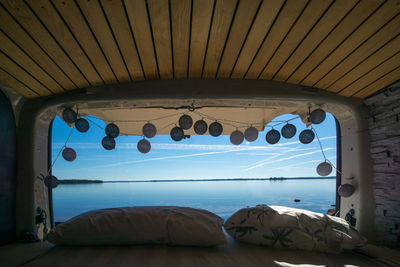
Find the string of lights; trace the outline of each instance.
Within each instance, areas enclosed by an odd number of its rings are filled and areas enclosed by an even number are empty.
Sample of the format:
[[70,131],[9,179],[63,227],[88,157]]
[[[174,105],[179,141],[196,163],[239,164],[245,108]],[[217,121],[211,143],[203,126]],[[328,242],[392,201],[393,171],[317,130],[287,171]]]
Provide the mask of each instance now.
[[[185,112],[180,112],[147,120],[102,120],[108,124],[104,127],[99,124],[95,121],[96,117],[89,115],[81,118],[75,111],[70,108],[66,108],[62,114],[64,121],[73,125],[67,138],[54,160],[45,178],[37,177],[43,180],[48,187],[56,187],[58,184],[58,179],[51,175],[51,170],[61,154],[66,161],[73,161],[76,157],[76,152],[72,148],[66,147],[75,128],[81,132],[87,132],[89,129],[89,121],[94,125],[105,132],[106,136],[102,140],[102,146],[107,150],[111,150],[115,149],[116,143],[115,139],[120,135],[128,135],[130,134],[120,132],[119,128],[115,123],[145,123],[142,129],[142,139],[138,141],[137,148],[141,153],[148,153],[151,149],[151,144],[147,139],[153,138],[157,134],[157,127],[152,122],[164,119],[180,116],[177,122],[170,123],[158,129],[162,131],[173,126],[170,133],[172,140],[178,141],[191,136],[185,135],[185,131],[193,127],[194,132],[199,135],[203,135],[208,131],[210,135],[216,137],[221,135],[223,131],[223,126],[220,122],[237,129],[231,133],[230,138],[231,143],[235,145],[240,145],[245,139],[249,142],[253,142],[258,138],[259,132],[254,126],[268,127],[272,128],[266,134],[265,138],[267,143],[272,145],[278,143],[282,135],[286,139],[294,137],[297,131],[296,127],[289,122],[302,118],[297,116],[287,120],[274,120],[266,124],[265,122],[255,122],[253,123],[217,118],[193,109],[188,110],[201,118],[194,123],[192,117]],[[303,130],[299,135],[299,141],[304,144],[310,144],[316,136],[324,161],[317,166],[317,173],[322,176],[328,176],[332,171],[332,167],[339,171],[326,157],[322,144],[315,128],[311,125],[310,129]],[[320,109],[317,109],[309,113],[309,121],[313,124],[319,124],[325,120],[326,112]],[[282,128],[280,132],[273,128],[285,124]],[[209,126],[204,119],[213,121]],[[241,128],[246,128],[243,134],[239,129]]]

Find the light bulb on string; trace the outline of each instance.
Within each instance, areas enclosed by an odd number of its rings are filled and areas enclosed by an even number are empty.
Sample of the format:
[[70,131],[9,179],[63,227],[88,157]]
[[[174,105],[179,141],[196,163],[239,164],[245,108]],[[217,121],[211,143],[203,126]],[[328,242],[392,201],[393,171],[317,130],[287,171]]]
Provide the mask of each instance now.
[[271,130],[267,132],[266,137],[266,141],[270,144],[274,144],[278,143],[280,139],[280,135],[279,131],[275,130],[276,129],[271,129]]
[[289,139],[293,137],[293,135],[294,137],[297,131],[296,128],[293,124],[287,123],[283,128],[282,126],[281,132],[282,136],[287,139]]
[[88,131],[89,129],[89,124],[87,120],[83,118],[80,118],[76,120],[75,125],[75,126],[78,131],[83,133]]
[[252,127],[247,128],[244,133],[244,135],[245,139],[249,142],[251,142],[255,141],[258,137],[258,131],[255,127],[251,126]]
[[326,116],[326,112],[324,110],[320,109],[314,109],[310,114],[310,119],[311,123],[315,124],[319,124],[323,122],[325,120]]
[[111,123],[107,125],[105,129],[105,132],[108,137],[115,138],[119,136],[120,130],[119,132],[119,127],[115,124],[113,123]]
[[192,118],[188,115],[185,114],[183,115],[179,118],[179,126],[184,130],[190,129],[192,127],[193,123],[193,122]]
[[245,137],[243,133],[237,129],[231,133],[230,138],[231,143],[235,145],[239,145],[243,142],[244,138]]
[[77,155],[75,150],[71,148],[67,147],[65,147],[62,152],[62,154],[63,158],[67,161],[71,161],[70,162],[75,160]]
[[324,162],[323,162],[318,165],[316,170],[317,172],[320,176],[325,176],[329,175],[332,171],[332,167],[331,164],[330,164],[326,161]]
[[173,128],[172,128],[170,132],[170,134],[171,138],[175,141],[181,141],[184,137],[184,132],[182,128],[177,126]]
[[315,136],[314,132],[313,131],[309,129],[305,129],[299,134],[299,138],[300,142],[304,144],[308,144],[312,142],[314,140]]
[[102,144],[103,148],[105,148],[107,150],[113,150],[115,148],[116,144],[115,140],[113,140],[115,139],[107,136],[102,139]]
[[137,149],[142,153],[144,154],[149,152],[151,148],[151,145],[149,141],[145,139],[143,139],[139,141],[137,145]]
[[219,122],[215,121],[216,122],[211,123],[209,127],[209,132],[211,136],[216,137],[220,136],[221,135],[223,131],[223,127]]
[[143,134],[145,137],[150,138],[154,137],[156,134],[157,130],[155,125],[149,122],[145,124],[142,129]]
[[77,115],[75,111],[70,108],[65,108],[62,114],[63,120],[68,123],[74,123],[77,119]]
[[201,135],[205,134],[207,132],[208,126],[206,122],[202,119],[203,120],[199,120],[195,122],[194,126],[194,130],[196,134]]

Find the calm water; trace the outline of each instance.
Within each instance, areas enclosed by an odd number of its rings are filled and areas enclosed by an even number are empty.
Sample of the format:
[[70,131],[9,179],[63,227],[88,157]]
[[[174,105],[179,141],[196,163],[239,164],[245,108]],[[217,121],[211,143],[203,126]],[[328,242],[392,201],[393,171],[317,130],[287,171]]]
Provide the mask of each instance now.
[[[157,182],[84,184],[70,185],[60,185],[54,189],[53,201],[55,221],[64,221],[76,215],[93,209],[128,206],[175,205],[206,209],[217,214],[225,219],[239,209],[248,206],[254,206],[258,204],[279,205],[311,210],[324,213],[331,208],[330,204],[335,204],[335,179],[318,179],[316,180],[291,180],[269,181],[217,181],[195,182]],[[294,202],[294,199],[300,199],[302,202]]]

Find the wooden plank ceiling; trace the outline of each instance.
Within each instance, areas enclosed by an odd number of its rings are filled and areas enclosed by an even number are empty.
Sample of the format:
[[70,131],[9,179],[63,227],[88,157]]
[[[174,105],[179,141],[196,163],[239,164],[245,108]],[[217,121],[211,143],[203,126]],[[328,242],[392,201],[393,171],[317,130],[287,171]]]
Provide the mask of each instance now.
[[400,78],[400,0],[263,0],[67,0],[0,0],[0,81],[27,98],[32,98],[60,93],[69,90],[106,84],[158,79],[209,78],[262,79],[287,82],[320,88],[345,96],[364,98]]

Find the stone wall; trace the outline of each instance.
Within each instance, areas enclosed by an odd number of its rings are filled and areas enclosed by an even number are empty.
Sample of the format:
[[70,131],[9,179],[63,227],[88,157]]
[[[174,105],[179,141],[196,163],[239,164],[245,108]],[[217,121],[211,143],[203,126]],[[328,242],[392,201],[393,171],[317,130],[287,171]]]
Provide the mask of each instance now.
[[373,164],[374,180],[374,192],[376,204],[375,213],[375,221],[377,229],[377,240],[379,244],[400,248],[400,81],[399,81],[384,89],[379,93],[365,100],[365,103],[370,112],[370,119],[371,155]]

